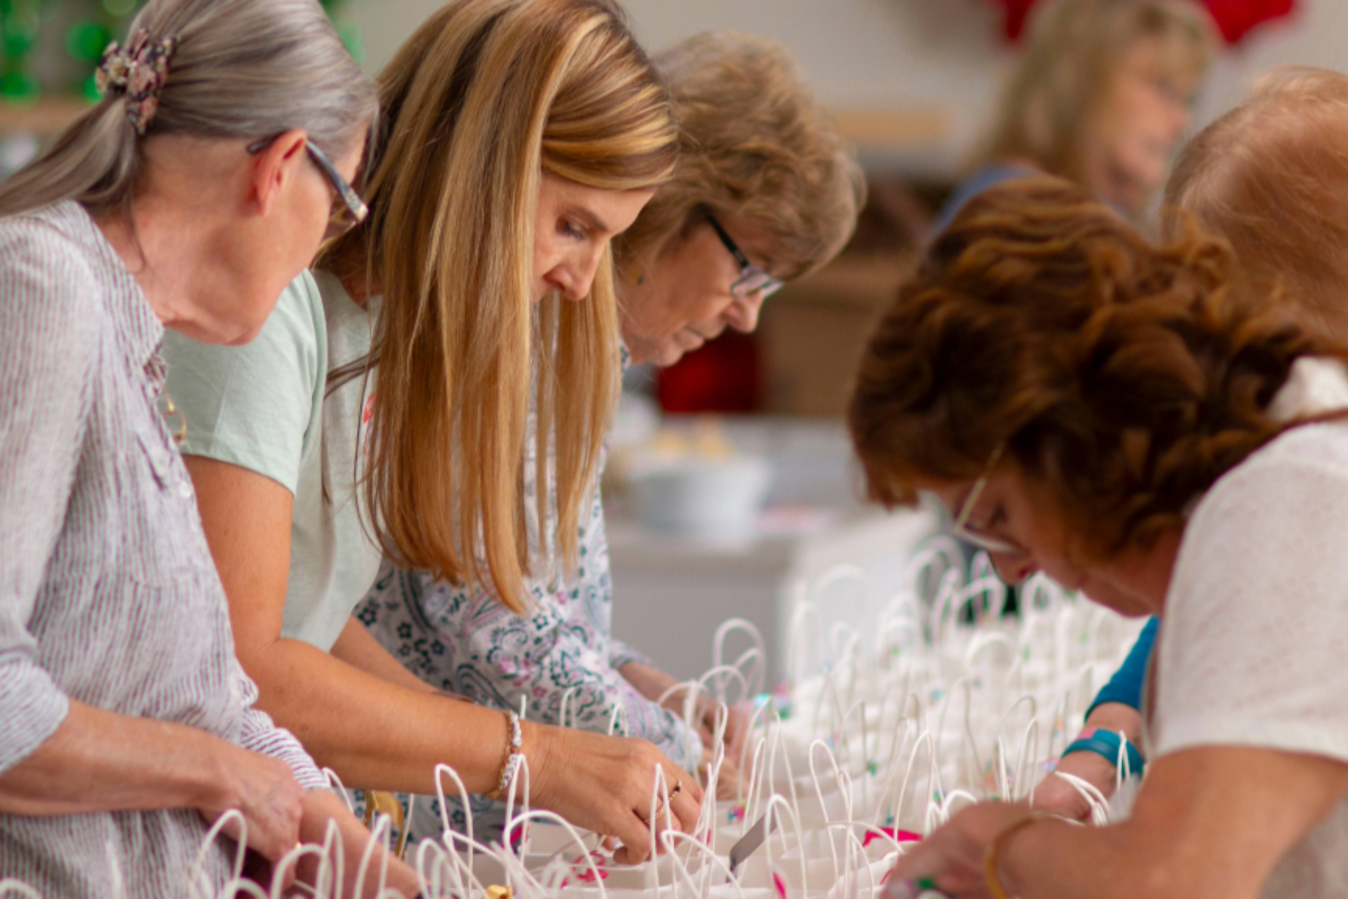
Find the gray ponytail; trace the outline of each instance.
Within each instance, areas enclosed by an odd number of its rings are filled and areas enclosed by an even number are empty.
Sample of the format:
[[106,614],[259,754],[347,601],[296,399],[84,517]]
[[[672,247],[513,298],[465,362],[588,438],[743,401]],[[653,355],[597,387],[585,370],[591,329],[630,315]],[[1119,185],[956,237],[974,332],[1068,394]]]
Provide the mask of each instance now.
[[[130,24],[130,35],[145,29],[153,39],[176,37],[177,43],[155,113],[145,135],[180,134],[223,139],[261,139],[292,129],[305,129],[311,141],[331,157],[343,156],[368,128],[378,108],[374,90],[347,51],[316,0],[151,0]],[[109,96],[66,128],[38,158],[0,184],[0,216],[16,214],[66,199],[75,199],[96,215],[128,204],[140,170],[140,138],[128,116],[126,96]]]

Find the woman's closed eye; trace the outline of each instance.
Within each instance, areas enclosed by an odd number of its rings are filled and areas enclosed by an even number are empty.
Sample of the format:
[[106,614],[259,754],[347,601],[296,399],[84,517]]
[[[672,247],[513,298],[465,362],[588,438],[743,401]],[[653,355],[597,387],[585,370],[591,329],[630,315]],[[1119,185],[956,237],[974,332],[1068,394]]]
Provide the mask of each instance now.
[[1005,506],[999,502],[985,521],[980,524],[973,525],[972,530],[985,535],[1004,533],[1004,528],[1007,522],[1007,517]]
[[567,219],[560,219],[558,229],[560,234],[570,239],[579,241],[584,240],[588,237],[588,233],[582,226]]

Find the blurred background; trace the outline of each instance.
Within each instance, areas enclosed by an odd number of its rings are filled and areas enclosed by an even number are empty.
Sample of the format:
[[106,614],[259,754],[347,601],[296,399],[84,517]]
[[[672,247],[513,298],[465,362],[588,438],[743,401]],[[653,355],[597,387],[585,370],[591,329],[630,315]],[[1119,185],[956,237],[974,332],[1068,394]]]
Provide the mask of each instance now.
[[[765,303],[756,333],[729,332],[665,370],[639,368],[629,372],[604,486],[614,575],[616,635],[648,650],[670,673],[683,678],[705,669],[716,623],[742,615],[763,630],[779,667],[795,587],[829,569],[851,573],[831,581],[852,594],[835,604],[880,608],[912,546],[932,531],[934,517],[924,513],[885,514],[860,504],[842,419],[857,359],[873,325],[927,241],[939,209],[971,171],[972,155],[999,115],[1005,78],[1025,61],[1026,35],[1043,3],[1022,0],[625,0],[638,36],[655,51],[701,31],[729,29],[776,38],[793,50],[806,81],[856,147],[868,177],[870,198],[851,246],[824,270],[789,284]],[[0,177],[18,166],[95,95],[91,74],[108,39],[121,36],[138,0],[0,0]],[[1183,132],[1193,134],[1244,97],[1257,76],[1281,65],[1310,65],[1348,71],[1347,0],[1204,0],[1217,34],[1211,67],[1179,101],[1188,105]],[[356,58],[373,74],[441,0],[336,0],[325,4]]]

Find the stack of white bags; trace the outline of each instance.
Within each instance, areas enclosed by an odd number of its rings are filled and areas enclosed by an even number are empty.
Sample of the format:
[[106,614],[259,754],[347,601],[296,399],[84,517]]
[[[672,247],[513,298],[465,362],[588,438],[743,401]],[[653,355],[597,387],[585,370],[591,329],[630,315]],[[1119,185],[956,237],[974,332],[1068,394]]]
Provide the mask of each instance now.
[[[424,895],[484,899],[695,899],[871,899],[879,894],[898,855],[965,805],[983,800],[1025,800],[1082,723],[1086,706],[1130,650],[1142,623],[1130,622],[1037,576],[1019,591],[1019,615],[1003,616],[1007,592],[981,555],[967,567],[955,543],[936,537],[913,558],[899,590],[875,621],[839,622],[831,597],[866,589],[861,572],[844,567],[797,587],[782,688],[764,693],[769,661],[761,635],[745,621],[727,621],[716,634],[713,666],[695,689],[750,711],[752,728],[737,767],[746,774],[733,801],[707,802],[692,834],[666,833],[663,854],[645,865],[617,866],[597,835],[577,830],[550,812],[529,809],[527,772],[510,798],[512,845],[488,844],[446,829],[442,841],[425,840],[407,848],[407,859],[422,874]],[[310,855],[323,861],[317,897],[342,896],[340,847],[332,834],[325,845],[297,846],[284,865]],[[201,899],[281,896],[238,878],[221,891],[189,883],[189,895]],[[730,849],[764,817],[767,839],[731,873]],[[463,793],[457,774],[444,765],[436,770],[443,794]],[[389,819],[379,816],[374,827],[383,845],[396,844]],[[1080,783],[1100,822],[1110,813],[1102,798]],[[24,886],[0,881],[0,896],[38,896]],[[745,641],[749,647],[734,661],[727,660],[726,646]],[[658,809],[667,786],[658,779],[651,809]],[[713,762],[711,778],[718,778],[722,748]]]

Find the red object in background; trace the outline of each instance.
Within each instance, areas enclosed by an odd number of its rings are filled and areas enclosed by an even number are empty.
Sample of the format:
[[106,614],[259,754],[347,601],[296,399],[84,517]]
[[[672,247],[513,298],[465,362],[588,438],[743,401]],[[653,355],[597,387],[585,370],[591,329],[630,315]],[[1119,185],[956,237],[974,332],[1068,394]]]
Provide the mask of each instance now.
[[752,336],[728,330],[721,336],[686,356],[674,365],[658,372],[657,397],[663,411],[674,413],[746,413],[756,411],[759,405],[759,365],[757,344]]
[[[1233,44],[1239,42],[1251,29],[1265,21],[1285,16],[1294,11],[1297,0],[1202,0],[1209,10],[1226,40]],[[1040,0],[991,0],[1005,9],[1005,32],[1008,39],[1015,41],[1021,37],[1031,10]]]
[[1227,41],[1233,44],[1239,42],[1251,29],[1267,20],[1287,16],[1295,10],[1295,0],[1204,0]]

